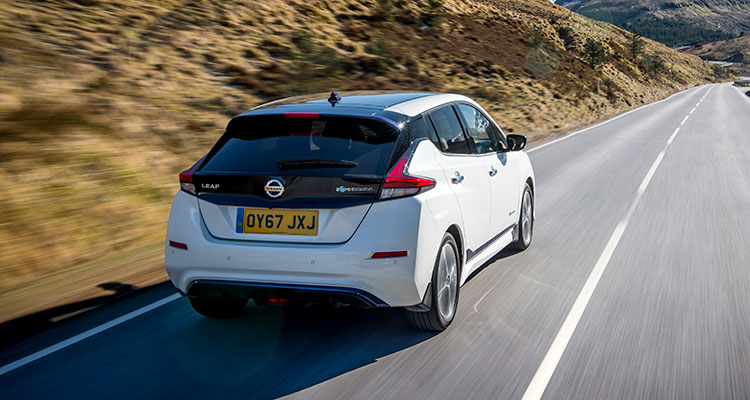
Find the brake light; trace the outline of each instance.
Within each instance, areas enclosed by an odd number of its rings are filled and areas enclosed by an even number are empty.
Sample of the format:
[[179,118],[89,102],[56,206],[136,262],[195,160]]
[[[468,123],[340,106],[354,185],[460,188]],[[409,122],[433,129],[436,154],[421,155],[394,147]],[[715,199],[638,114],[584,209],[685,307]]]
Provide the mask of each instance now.
[[380,196],[381,200],[410,196],[429,190],[435,186],[436,181],[429,178],[410,175],[406,170],[410,155],[404,155],[396,164],[389,173],[386,178]]
[[311,119],[315,119],[319,117],[319,113],[317,112],[287,112],[283,114],[285,118],[294,118]]
[[194,195],[196,195],[196,191],[193,179],[193,173],[197,168],[200,161],[198,161],[190,168],[180,173],[179,176],[180,188],[184,191]]

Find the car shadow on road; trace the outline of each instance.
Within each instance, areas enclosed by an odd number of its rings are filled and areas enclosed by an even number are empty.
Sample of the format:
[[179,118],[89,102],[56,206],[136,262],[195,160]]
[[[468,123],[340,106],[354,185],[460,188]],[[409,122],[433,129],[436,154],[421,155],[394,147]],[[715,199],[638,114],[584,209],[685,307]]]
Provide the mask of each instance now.
[[275,398],[291,394],[377,362],[382,358],[430,339],[435,333],[417,331],[408,325],[402,309],[333,309],[317,308],[295,309],[274,306],[258,307],[250,302],[242,317],[220,320],[198,317],[183,321],[179,329],[166,337],[164,344],[181,371],[173,371],[191,397],[207,396],[212,397]]
[[521,253],[521,251],[513,249],[509,249],[507,247],[495,255],[470,274],[466,282],[468,282],[485,269],[496,262],[506,258],[514,256]]
[[111,293],[53,307],[0,323],[0,349],[41,332],[50,329],[59,323],[70,318],[79,316],[87,312],[133,296],[149,290],[155,287],[165,285],[161,283],[141,288],[137,288],[132,285],[118,282],[106,282],[96,285],[101,289]]
[[[241,317],[222,320],[203,318],[196,315],[187,322],[183,320],[174,325],[180,327],[163,342],[179,367],[179,382],[190,382],[186,387],[191,396],[232,397],[242,396],[252,398],[269,399],[293,394],[307,389],[305,397],[316,397],[314,386],[348,373],[354,374],[388,356],[433,338],[438,333],[417,331],[409,325],[402,309],[334,309],[318,308],[296,309],[275,306],[257,307],[251,301]],[[471,275],[470,279],[495,262],[516,255],[519,251],[506,249],[494,256]],[[366,387],[366,382],[360,382],[357,387]]]

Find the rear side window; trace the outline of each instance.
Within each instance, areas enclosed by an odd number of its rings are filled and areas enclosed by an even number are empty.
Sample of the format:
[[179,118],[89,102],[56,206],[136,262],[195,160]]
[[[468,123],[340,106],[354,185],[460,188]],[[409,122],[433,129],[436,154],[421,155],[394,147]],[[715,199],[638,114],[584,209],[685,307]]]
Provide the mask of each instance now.
[[386,171],[399,133],[394,127],[381,121],[364,118],[342,117],[290,118],[279,116],[240,117],[231,122],[226,131],[209,154],[200,172],[254,175],[299,176],[320,176],[324,177],[384,175]]
[[471,154],[472,150],[469,145],[464,135],[459,120],[453,108],[449,106],[441,108],[430,113],[430,118],[437,133],[437,136],[440,143],[440,148],[447,153],[466,154]]
[[420,138],[427,138],[437,145],[439,148],[437,136],[432,126],[428,126],[427,124],[432,124],[428,121],[425,121],[425,118],[419,117],[409,123],[409,136],[410,142]]
[[466,124],[469,135],[473,141],[478,154],[483,154],[501,151],[503,147],[499,140],[496,129],[486,116],[477,109],[467,104],[460,104],[457,106]]

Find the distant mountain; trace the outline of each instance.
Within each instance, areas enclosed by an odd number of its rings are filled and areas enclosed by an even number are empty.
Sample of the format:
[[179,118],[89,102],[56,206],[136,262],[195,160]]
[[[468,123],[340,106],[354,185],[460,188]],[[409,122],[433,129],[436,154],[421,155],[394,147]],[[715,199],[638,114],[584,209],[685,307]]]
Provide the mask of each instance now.
[[750,32],[750,0],[558,0],[557,4],[561,5],[588,17],[615,24],[629,30],[635,29],[644,36],[661,42],[673,47],[730,39],[738,36],[743,32]]
[[721,61],[733,63],[729,69],[739,75],[746,75],[750,74],[750,34],[746,34],[740,37],[728,40],[706,43],[688,47],[681,50],[687,53],[693,54],[698,56],[705,60]]

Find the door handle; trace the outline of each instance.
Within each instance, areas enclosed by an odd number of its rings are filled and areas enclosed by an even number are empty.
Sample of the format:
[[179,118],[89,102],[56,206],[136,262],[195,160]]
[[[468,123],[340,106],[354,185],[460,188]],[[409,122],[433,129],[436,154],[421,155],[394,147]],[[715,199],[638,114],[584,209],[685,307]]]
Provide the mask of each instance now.
[[496,175],[498,171],[494,167],[493,165],[489,171],[489,174],[491,177]]
[[457,184],[461,183],[464,179],[464,176],[460,175],[460,174],[457,170],[455,173],[455,176],[451,178],[451,180],[453,184]]

